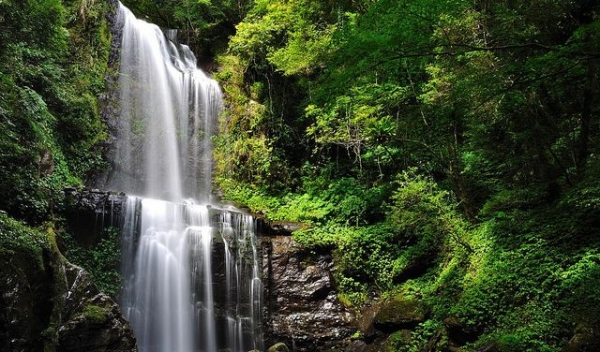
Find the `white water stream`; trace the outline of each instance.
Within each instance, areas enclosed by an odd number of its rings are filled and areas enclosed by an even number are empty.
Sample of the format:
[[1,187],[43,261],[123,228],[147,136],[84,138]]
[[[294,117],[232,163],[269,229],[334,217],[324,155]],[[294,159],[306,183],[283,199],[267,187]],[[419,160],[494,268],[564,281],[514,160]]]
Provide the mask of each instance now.
[[214,132],[214,123],[221,108],[221,94],[217,83],[196,68],[196,60],[189,48],[175,43],[172,30],[166,36],[160,28],[135,18],[131,12],[121,5],[119,15],[123,28],[120,74],[120,126],[116,144],[115,169],[108,183],[112,189],[140,196],[129,196],[122,218],[122,272],[125,280],[121,301],[122,310],[132,324],[141,352],[205,352],[262,350],[261,305],[263,288],[260,279],[254,219],[231,208],[220,208],[210,204],[211,178],[211,137]]

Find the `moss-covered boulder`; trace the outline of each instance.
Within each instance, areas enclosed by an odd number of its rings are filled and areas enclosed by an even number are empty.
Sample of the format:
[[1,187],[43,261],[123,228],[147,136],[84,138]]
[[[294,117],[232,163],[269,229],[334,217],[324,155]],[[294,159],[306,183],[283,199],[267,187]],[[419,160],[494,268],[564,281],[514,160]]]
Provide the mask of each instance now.
[[383,300],[378,306],[377,311],[373,319],[373,325],[376,329],[386,333],[390,333],[404,329],[411,329],[417,326],[419,323],[424,322],[429,314],[429,308],[425,306],[422,302],[415,298],[402,295],[398,295],[391,298]]
[[573,336],[565,346],[564,345],[563,352],[579,352],[596,351],[600,351],[600,332],[597,327],[587,323],[579,323],[576,328]]
[[289,348],[283,343],[278,343],[274,345],[268,348],[267,352],[289,352]]
[[65,316],[58,333],[59,351],[63,352],[90,351],[136,351],[136,344],[132,329],[129,324],[123,317],[117,304],[108,296],[100,292],[96,286],[91,280],[89,273],[74,265],[66,264],[66,274],[68,285],[68,290],[64,310]]

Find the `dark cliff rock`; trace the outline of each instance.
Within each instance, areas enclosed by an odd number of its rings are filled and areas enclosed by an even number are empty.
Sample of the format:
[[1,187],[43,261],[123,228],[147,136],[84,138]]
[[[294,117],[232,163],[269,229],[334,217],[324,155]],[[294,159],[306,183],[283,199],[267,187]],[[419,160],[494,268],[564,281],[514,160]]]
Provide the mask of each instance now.
[[354,315],[339,302],[334,289],[330,270],[334,264],[330,254],[310,255],[302,250],[290,236],[265,237],[261,239],[264,270],[266,323],[266,346],[278,342],[285,342],[292,351],[344,350],[348,337],[356,330],[354,326]]
[[[119,127],[119,118],[121,110],[118,85],[120,61],[121,43],[123,31],[123,23],[118,15],[119,0],[106,0],[109,4],[110,10],[106,13],[106,17],[111,35],[110,50],[105,78],[106,89],[98,98],[99,108],[102,122],[107,126],[108,138],[102,144],[103,157],[105,161],[114,160],[115,150],[115,143]],[[113,169],[112,165],[92,177],[89,183],[90,184],[100,188],[105,188],[108,179]]]
[[89,352],[112,351],[136,351],[135,340],[128,323],[123,319],[117,306],[109,297],[99,292],[83,270],[66,262],[53,243],[53,233],[51,229],[43,232],[29,228],[0,213],[0,350],[13,352],[46,351],[84,351]]
[[83,351],[90,352],[113,351],[137,351],[135,339],[130,325],[123,317],[117,304],[108,296],[100,292],[92,281],[89,274],[81,268],[70,264],[66,264],[66,275],[68,288],[65,305],[63,311],[64,315],[62,324],[58,331],[58,352],[71,352]]
[[[35,251],[15,250],[6,250],[3,242],[0,257],[0,350],[17,352],[51,350],[55,346],[56,332],[55,326],[57,319],[56,306],[62,306],[63,296],[57,293],[57,286],[61,285],[60,279],[59,264],[48,248],[42,248],[40,258]],[[6,230],[0,226],[0,233]]]
[[128,197],[123,193],[118,193],[95,190],[81,190],[70,188],[64,190],[65,198],[65,209],[64,211],[68,225],[68,229],[80,245],[87,246],[97,243],[105,228],[110,227],[118,228],[121,224],[122,211]]

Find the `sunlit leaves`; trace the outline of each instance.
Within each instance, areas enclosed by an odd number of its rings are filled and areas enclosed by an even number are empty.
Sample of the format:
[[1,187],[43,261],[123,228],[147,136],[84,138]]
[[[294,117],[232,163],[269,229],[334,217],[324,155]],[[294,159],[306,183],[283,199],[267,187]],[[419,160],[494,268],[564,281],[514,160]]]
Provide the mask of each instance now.
[[334,144],[340,145],[356,153],[359,158],[363,146],[373,146],[394,136],[397,128],[395,118],[391,115],[406,96],[407,89],[389,84],[381,85],[366,85],[352,88],[347,95],[338,96],[333,103],[326,105],[325,109],[310,104],[306,109],[307,117],[314,119],[315,123],[307,129],[308,134],[314,136],[316,141],[321,145]]
[[248,60],[254,60],[258,57],[265,58],[279,70],[288,75],[309,73],[317,67],[324,54],[328,51],[331,38],[336,28],[333,23],[328,23],[326,16],[322,17],[327,4],[312,0],[294,0],[283,3],[276,1],[259,1],[249,15],[248,19],[238,25],[236,34],[231,40],[229,48],[232,52]]

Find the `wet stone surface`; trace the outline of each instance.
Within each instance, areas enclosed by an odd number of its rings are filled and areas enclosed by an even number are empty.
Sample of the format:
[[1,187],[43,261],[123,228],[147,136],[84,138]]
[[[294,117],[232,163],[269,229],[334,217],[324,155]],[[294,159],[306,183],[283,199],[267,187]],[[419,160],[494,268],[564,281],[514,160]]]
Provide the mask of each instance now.
[[267,324],[266,345],[278,342],[284,342],[295,351],[312,351],[321,350],[344,351],[349,336],[355,331],[354,315],[339,302],[334,289],[330,270],[333,266],[332,256],[328,254],[307,255],[290,236],[275,236],[273,237],[262,237],[263,275],[266,288],[265,311]]

